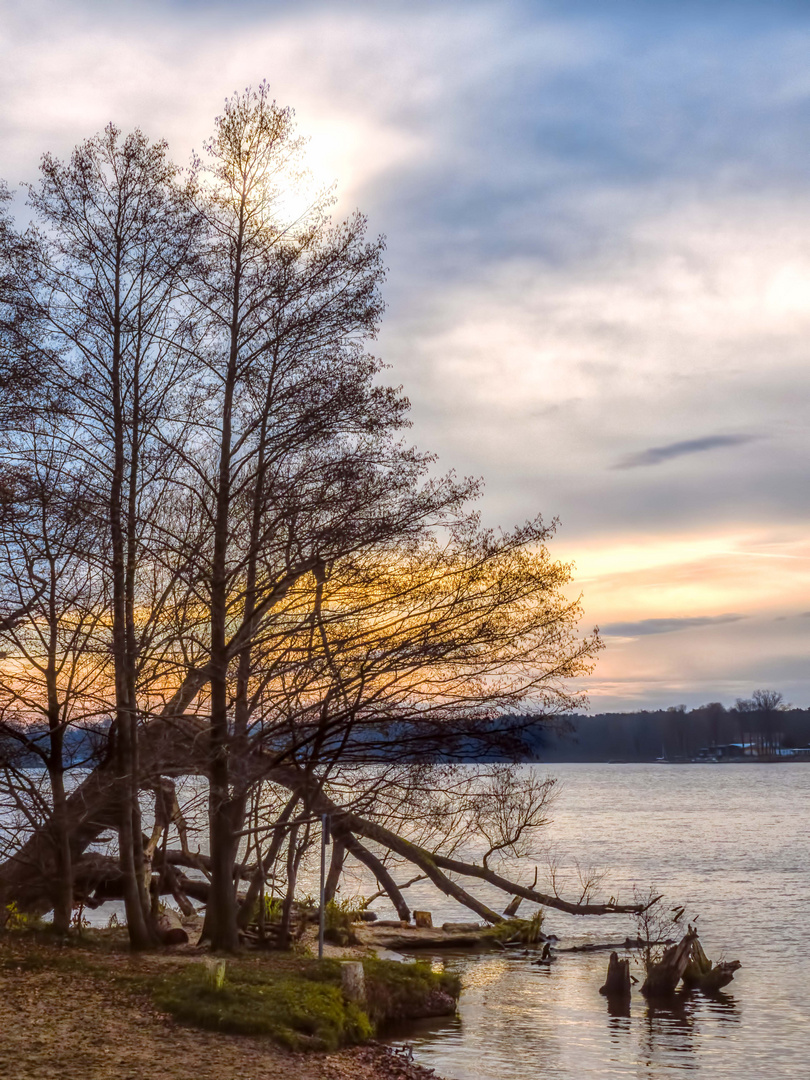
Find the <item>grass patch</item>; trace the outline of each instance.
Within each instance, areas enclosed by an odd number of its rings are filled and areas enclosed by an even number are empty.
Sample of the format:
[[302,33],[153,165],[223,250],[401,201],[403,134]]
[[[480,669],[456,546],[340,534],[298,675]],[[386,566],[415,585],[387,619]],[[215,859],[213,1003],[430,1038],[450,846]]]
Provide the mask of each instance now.
[[[373,1035],[373,1028],[367,1014],[355,1004],[344,1002],[340,984],[340,972],[325,970],[302,972],[227,963],[224,983],[217,989],[203,965],[189,965],[185,970],[170,973],[152,985],[152,995],[157,1005],[179,1019],[207,1029],[233,1033],[266,1035],[291,1050],[335,1050],[341,1046],[365,1041]],[[314,964],[321,970],[326,966]]]
[[482,934],[482,940],[488,938],[503,942],[518,942],[527,946],[535,946],[544,939],[542,932],[544,917],[543,909],[538,909],[534,916],[528,919],[512,918],[490,926]]
[[332,1050],[369,1040],[379,1029],[415,1018],[453,1013],[460,988],[458,976],[432,970],[428,962],[403,963],[364,958],[366,1006],[346,1001],[342,992],[340,960],[319,960],[288,954],[258,955],[190,962],[179,957],[134,956],[114,944],[119,932],[98,931],[81,940],[55,940],[53,933],[28,928],[0,934],[0,974],[12,976],[51,971],[65,977],[90,978],[115,992],[153,1001],[160,1009],[189,1024],[213,1031],[266,1036],[292,1050]]
[[402,964],[390,961],[364,960],[368,1008],[343,1000],[339,960],[318,961],[287,958],[269,963],[227,962],[224,980],[218,988],[204,964],[189,965],[183,970],[172,970],[150,985],[154,1003],[178,1019],[206,1029],[232,1033],[265,1035],[291,1050],[331,1050],[368,1040],[382,1027],[390,1023],[451,1011],[461,989],[457,976],[432,971],[427,963]]

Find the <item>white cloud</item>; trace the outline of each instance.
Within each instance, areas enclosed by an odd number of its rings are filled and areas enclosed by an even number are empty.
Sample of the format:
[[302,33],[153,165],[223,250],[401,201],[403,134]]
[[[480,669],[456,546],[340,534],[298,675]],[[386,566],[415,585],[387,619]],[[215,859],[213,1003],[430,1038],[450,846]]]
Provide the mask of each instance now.
[[[110,120],[168,138],[176,161],[199,148],[226,95],[266,76],[278,101],[295,106],[317,176],[340,182],[340,210],[371,205],[371,231],[389,231],[391,307],[378,348],[413,399],[416,439],[462,473],[483,473],[489,482],[483,512],[490,522],[518,521],[541,510],[564,518],[557,550],[579,557],[590,622],[746,613],[745,623],[699,629],[717,664],[714,676],[689,659],[693,631],[676,634],[684,653],[665,658],[658,635],[608,654],[597,674],[628,699],[652,687],[672,695],[688,678],[730,688],[743,678],[734,648],[752,665],[759,649],[775,671],[793,672],[795,628],[788,620],[775,638],[754,615],[779,614],[808,584],[795,522],[806,521],[808,436],[804,403],[810,390],[810,213],[803,145],[810,37],[795,26],[736,41],[723,28],[725,51],[685,22],[659,41],[642,27],[643,48],[635,48],[634,25],[610,21],[609,5],[593,4],[590,19],[512,3],[401,6],[109,3],[0,0],[0,177],[32,180],[43,149],[62,154]],[[725,439],[724,453],[683,455],[657,468],[611,471],[609,466],[627,455],[707,437]]]

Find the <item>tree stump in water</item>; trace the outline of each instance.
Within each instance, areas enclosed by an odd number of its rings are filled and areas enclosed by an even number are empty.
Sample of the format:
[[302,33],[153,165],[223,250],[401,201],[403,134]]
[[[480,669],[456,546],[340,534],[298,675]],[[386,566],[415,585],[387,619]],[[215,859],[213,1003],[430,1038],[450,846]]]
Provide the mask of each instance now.
[[691,959],[693,943],[697,940],[697,932],[690,926],[688,932],[680,942],[666,949],[660,962],[650,965],[641,992],[649,997],[664,997],[672,995]]
[[684,971],[683,977],[684,985],[697,988],[707,993],[714,993],[729,984],[733,979],[734,974],[741,966],[740,961],[721,962],[716,965],[707,957],[699,941],[695,939],[692,946],[690,961]]
[[629,959],[620,960],[616,952],[611,952],[605,984],[600,989],[600,993],[609,997],[631,997],[631,983],[629,967]]

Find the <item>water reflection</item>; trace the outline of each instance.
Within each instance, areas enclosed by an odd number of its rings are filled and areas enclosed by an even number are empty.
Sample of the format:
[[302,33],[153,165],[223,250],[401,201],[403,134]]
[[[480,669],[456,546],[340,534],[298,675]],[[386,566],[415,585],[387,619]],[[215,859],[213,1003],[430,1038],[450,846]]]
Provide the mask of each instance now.
[[[555,833],[575,851],[612,868],[612,878],[628,893],[637,881],[666,881],[668,894],[689,901],[700,914],[709,956],[745,955],[745,966],[733,986],[734,994],[681,994],[667,1002],[647,1003],[635,986],[630,1004],[608,1002],[597,991],[605,980],[606,957],[601,953],[564,955],[548,969],[534,967],[529,958],[460,956],[446,962],[462,975],[461,1023],[422,1031],[414,1051],[418,1060],[455,1080],[669,1080],[681,1069],[702,1080],[806,1080],[810,1058],[810,1022],[805,991],[810,974],[810,946],[805,915],[810,879],[810,767],[687,766],[665,772],[654,766],[561,766],[566,785],[556,812]],[[569,941],[590,938],[618,940],[628,932],[627,922],[607,917],[595,927],[550,911],[548,927]],[[425,895],[423,906],[434,904],[434,920],[458,916],[451,908],[441,910]],[[480,897],[493,905],[499,899],[482,888]]]
[[606,999],[608,1016],[611,1018],[629,1018],[631,1014],[631,1000],[629,997],[617,996],[608,996]]
[[719,991],[711,995],[704,995],[707,1012],[717,1019],[737,1024],[741,1022],[741,1012],[739,1004],[733,995]]
[[[699,1033],[696,1023],[694,994],[682,992],[668,998],[648,1001],[641,1030],[640,1049],[649,1068],[663,1063],[693,1070],[697,1064],[694,1057],[696,1050],[695,1038]],[[655,1070],[649,1075],[658,1075]]]
[[608,1017],[608,1030],[611,1043],[615,1045],[623,1044],[631,1032],[631,998],[622,996],[610,996],[606,998]]
[[694,990],[682,990],[668,998],[647,1001],[641,1031],[639,1050],[646,1067],[645,1075],[652,1078],[661,1075],[661,1068],[697,1069],[700,1063],[698,1056],[709,1027],[716,1038],[718,1034],[715,1027],[716,1022],[740,1024],[740,1008],[732,996],[720,993],[708,996]]

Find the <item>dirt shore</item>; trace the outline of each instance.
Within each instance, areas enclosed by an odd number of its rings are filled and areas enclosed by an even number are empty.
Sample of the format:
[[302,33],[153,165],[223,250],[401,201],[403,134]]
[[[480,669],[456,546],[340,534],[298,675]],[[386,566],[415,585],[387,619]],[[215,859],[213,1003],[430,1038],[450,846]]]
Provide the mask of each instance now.
[[288,1053],[265,1038],[213,1033],[181,1025],[157,1010],[145,994],[131,990],[120,977],[123,971],[142,976],[161,959],[116,955],[94,958],[92,967],[48,966],[47,958],[32,951],[10,950],[0,945],[0,1075],[5,1080],[158,1080],[220,1080],[234,1076],[256,1080],[439,1080],[432,1072],[392,1054],[382,1045],[374,1044],[329,1055]]

